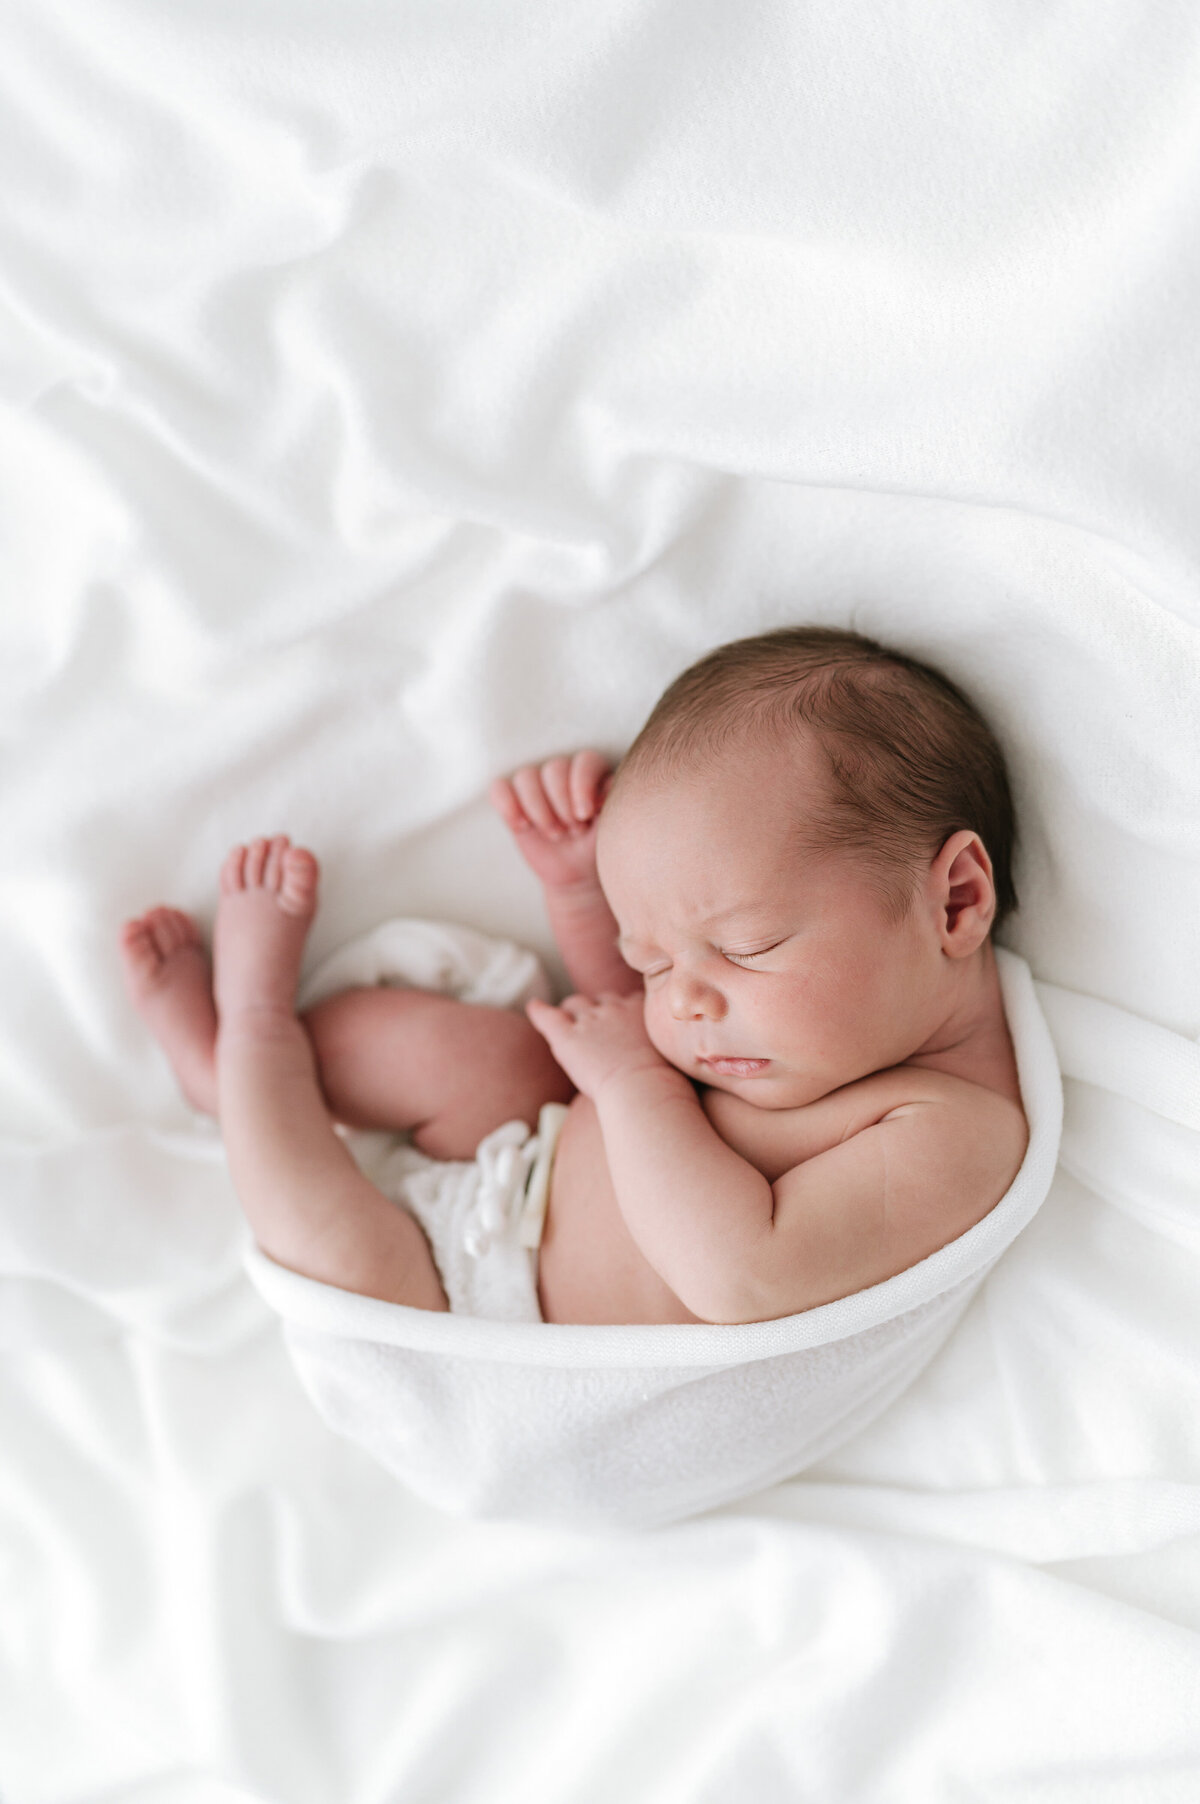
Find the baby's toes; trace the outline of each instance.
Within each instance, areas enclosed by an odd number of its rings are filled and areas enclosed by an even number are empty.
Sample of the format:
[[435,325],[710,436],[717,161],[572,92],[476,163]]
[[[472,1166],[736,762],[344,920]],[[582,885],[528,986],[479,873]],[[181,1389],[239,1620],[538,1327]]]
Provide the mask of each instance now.
[[297,915],[311,914],[315,910],[319,873],[318,861],[310,851],[304,848],[285,846],[281,849],[281,880],[277,898],[280,906],[286,912]]
[[231,895],[245,888],[245,878],[244,869],[247,849],[244,844],[233,846],[221,868],[219,879],[219,886],[222,893]]
[[200,934],[191,918],[181,911],[165,906],[159,906],[145,918],[160,952],[165,959],[185,946],[201,944]]
[[264,837],[254,838],[247,848],[244,870],[246,888],[262,887],[269,848],[268,842]]
[[281,888],[284,854],[290,843],[287,835],[275,835],[268,844],[262,880],[264,888],[277,891]]
[[162,960],[153,929],[147,918],[142,917],[126,921],[121,928],[120,942],[123,961],[129,973],[135,977],[147,978],[153,976],[160,967]]

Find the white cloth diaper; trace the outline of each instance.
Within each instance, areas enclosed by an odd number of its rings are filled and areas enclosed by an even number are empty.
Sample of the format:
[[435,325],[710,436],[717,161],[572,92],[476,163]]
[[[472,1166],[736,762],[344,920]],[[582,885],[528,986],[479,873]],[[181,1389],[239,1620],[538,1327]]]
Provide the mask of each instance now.
[[384,1192],[410,1211],[426,1234],[452,1313],[505,1321],[541,1322],[537,1287],[538,1260],[553,1154],[568,1111],[564,1104],[549,1102],[540,1109],[537,1134],[517,1118],[500,1125],[479,1143],[474,1161],[438,1161],[407,1144],[396,1146],[389,1136],[387,1151],[363,1145],[364,1135],[348,1136],[361,1165]]

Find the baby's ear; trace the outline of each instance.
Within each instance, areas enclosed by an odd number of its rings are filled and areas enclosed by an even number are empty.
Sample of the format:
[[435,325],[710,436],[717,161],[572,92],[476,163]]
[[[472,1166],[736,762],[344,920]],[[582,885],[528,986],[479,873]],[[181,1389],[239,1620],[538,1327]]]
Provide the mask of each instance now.
[[990,858],[978,834],[962,829],[947,840],[932,864],[930,877],[942,949],[949,957],[962,958],[975,951],[987,938],[996,910],[995,890]]

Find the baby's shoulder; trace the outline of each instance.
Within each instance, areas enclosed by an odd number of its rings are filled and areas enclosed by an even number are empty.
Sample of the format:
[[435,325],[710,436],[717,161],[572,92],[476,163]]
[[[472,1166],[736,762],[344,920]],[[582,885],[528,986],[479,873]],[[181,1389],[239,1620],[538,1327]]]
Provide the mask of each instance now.
[[906,1188],[929,1203],[948,1204],[952,1196],[973,1220],[979,1212],[969,1199],[991,1197],[993,1202],[1008,1189],[1023,1161],[1029,1138],[1028,1122],[1020,1103],[997,1089],[953,1075],[916,1068],[902,1067],[883,1075],[889,1080],[874,1091],[872,1101],[889,1105],[862,1126],[903,1126],[905,1132],[892,1134],[890,1156],[896,1175],[906,1162],[912,1166],[912,1181]]
[[[846,1089],[861,1092],[855,1100],[867,1117],[879,1122],[911,1116],[921,1110],[936,1109],[944,1120],[967,1124],[984,1123],[1028,1135],[1026,1118],[1019,1102],[996,1088],[962,1077],[917,1066],[900,1066],[876,1074]],[[883,1114],[874,1113],[880,1104],[884,1105]]]
[[844,1146],[870,1130],[896,1124],[887,1137],[895,1176],[905,1164],[921,1172],[923,1193],[929,1196],[930,1160],[949,1189],[1009,1173],[1004,1188],[1021,1164],[1028,1138],[1027,1121],[1019,1104],[1000,1092],[962,1078],[916,1066],[896,1066],[854,1082],[800,1108],[777,1110],[758,1109],[732,1094],[712,1089],[703,1094],[703,1106],[717,1132],[773,1182],[788,1170]]
[[856,1082],[796,1110],[750,1110],[739,1097],[715,1105],[714,1127],[766,1175],[774,1193],[767,1262],[752,1260],[744,1310],[728,1320],[761,1320],[814,1307],[882,1282],[911,1267],[975,1225],[1007,1192],[1023,1160],[1028,1135],[1023,1112],[1008,1096],[967,1080],[915,1067],[897,1067]]
[[908,1156],[928,1178],[931,1153],[948,1183],[1005,1173],[1005,1189],[1018,1169],[1028,1142],[1028,1124],[1020,1103],[994,1088],[954,1075],[917,1066],[898,1066],[849,1086],[813,1106],[817,1111],[830,1104],[830,1127],[840,1120],[842,1143],[869,1129],[904,1124],[906,1132],[889,1136],[892,1157],[901,1162]]

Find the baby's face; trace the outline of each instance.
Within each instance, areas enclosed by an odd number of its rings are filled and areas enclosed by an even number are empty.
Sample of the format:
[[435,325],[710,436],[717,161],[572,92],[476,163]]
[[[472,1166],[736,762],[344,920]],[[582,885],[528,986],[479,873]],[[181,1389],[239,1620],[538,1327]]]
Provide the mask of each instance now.
[[[911,1056],[937,1028],[944,1012],[943,959],[932,916],[919,902],[904,922],[892,924],[862,862],[847,852],[809,858],[788,850],[795,823],[795,778],[782,772],[778,758],[746,756],[734,768],[675,779],[658,791],[637,784],[616,796],[601,816],[597,847],[600,881],[619,924],[621,954],[645,976],[645,1027],[656,1050],[688,1076],[767,1108],[797,1107]],[[817,795],[824,777],[815,760],[800,778],[810,777]]]

